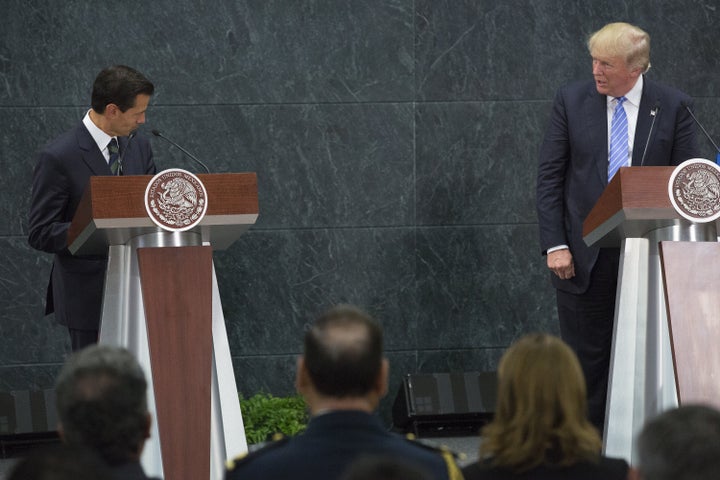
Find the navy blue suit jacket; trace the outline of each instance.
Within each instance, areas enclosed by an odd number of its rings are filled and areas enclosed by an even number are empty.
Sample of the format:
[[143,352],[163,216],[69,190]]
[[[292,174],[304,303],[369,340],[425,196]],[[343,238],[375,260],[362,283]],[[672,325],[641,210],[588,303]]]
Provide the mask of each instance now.
[[[33,248],[54,254],[53,264],[48,287],[45,314],[54,312],[56,321],[71,328],[87,330],[98,330],[101,314],[103,289],[108,256],[72,256],[68,250],[67,235],[69,226],[91,176],[112,174],[108,164],[83,122],[49,143],[40,151],[33,175],[31,202],[29,214],[29,243]],[[126,151],[123,157],[123,171],[125,175],[152,174],[156,173],[149,141],[138,134],[129,145],[127,137],[119,137],[120,152]]]
[[[568,245],[574,260],[575,278],[562,280],[551,274],[553,284],[556,288],[575,294],[584,293],[588,286],[590,273],[597,259],[599,248],[586,246],[582,237],[583,222],[607,185],[608,150],[607,97],[598,93],[593,80],[571,83],[560,89],[556,95],[547,132],[540,151],[537,184],[537,209],[542,253],[555,246]],[[634,139],[632,166],[640,166],[653,119],[651,111],[657,107],[655,123],[642,166],[663,166],[678,165],[684,161],[698,156],[694,123],[684,104],[691,105],[691,98],[680,91],[657,83],[645,77]]]
[[377,417],[360,411],[335,411],[315,417],[311,420],[305,432],[299,435],[266,447],[232,463],[226,474],[226,480],[296,480],[339,479],[353,461],[364,455],[383,455],[407,462],[428,472],[434,480],[449,479],[448,467],[440,452],[403,438],[399,435],[387,432]]

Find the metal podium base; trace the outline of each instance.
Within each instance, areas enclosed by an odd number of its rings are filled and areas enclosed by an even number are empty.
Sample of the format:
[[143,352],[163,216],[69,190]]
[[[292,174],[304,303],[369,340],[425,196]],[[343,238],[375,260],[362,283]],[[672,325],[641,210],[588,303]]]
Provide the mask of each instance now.
[[[172,233],[158,232],[133,238],[126,245],[110,246],[99,343],[122,346],[135,354],[148,379],[148,406],[153,418],[157,418],[148,340],[137,256],[137,249],[143,247],[173,247],[203,245],[199,233],[189,232]],[[213,361],[211,391],[211,399],[210,480],[219,480],[223,479],[225,460],[248,451],[236,385],[214,266],[212,276],[212,317]],[[145,445],[141,461],[144,469],[149,476],[163,477],[162,453],[157,421],[153,421],[151,435]]]
[[637,460],[634,440],[647,419],[678,405],[667,318],[658,243],[662,241],[717,241],[716,223],[696,224],[678,220],[674,225],[650,231],[644,238],[627,238],[622,243],[613,337],[603,449],[605,455],[624,458],[631,464]]

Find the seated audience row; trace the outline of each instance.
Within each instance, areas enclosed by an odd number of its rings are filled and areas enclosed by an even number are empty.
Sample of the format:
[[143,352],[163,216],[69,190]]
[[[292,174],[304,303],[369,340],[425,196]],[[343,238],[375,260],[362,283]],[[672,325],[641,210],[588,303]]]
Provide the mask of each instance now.
[[[228,462],[226,480],[279,479],[397,480],[492,479],[700,480],[720,477],[720,412],[708,406],[684,406],[664,413],[649,422],[638,437],[639,464],[631,469],[625,461],[601,455],[601,438],[587,417],[585,382],[577,357],[561,339],[547,334],[531,334],[520,339],[504,353],[498,368],[498,395],[494,419],[482,429],[479,460],[459,470],[452,453],[388,432],[374,413],[388,388],[389,364],[383,353],[383,334],[380,325],[362,310],[349,305],[340,305],[326,312],[305,332],[304,351],[297,361],[296,388],[308,405],[312,417],[304,434],[274,442],[250,454]],[[140,464],[140,455],[150,430],[151,419],[147,407],[147,384],[143,371],[133,355],[123,348],[94,345],[72,355],[61,371],[56,386],[59,432],[66,446],[34,454],[19,462],[10,474],[9,480],[87,479],[148,480]]]

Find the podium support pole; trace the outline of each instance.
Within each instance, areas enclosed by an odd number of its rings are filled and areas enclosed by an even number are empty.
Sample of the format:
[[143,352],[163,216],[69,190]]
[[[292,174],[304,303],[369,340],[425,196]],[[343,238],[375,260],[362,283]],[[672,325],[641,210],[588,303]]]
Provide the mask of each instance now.
[[717,235],[715,223],[695,224],[679,219],[672,225],[648,231],[643,238],[625,238],[622,243],[611,359],[603,452],[608,456],[621,457],[632,463],[637,459],[634,444],[634,439],[647,419],[678,405],[660,261],[659,241],[716,241]]
[[[124,245],[110,246],[100,336],[100,343],[124,346],[136,355],[148,378],[148,407],[153,417],[151,436],[143,450],[142,463],[147,474],[171,480],[175,478],[199,478],[222,479],[225,459],[247,451],[242,420],[210,247],[204,246],[199,232],[158,232],[136,236]],[[151,297],[153,301],[149,304],[142,299]]]

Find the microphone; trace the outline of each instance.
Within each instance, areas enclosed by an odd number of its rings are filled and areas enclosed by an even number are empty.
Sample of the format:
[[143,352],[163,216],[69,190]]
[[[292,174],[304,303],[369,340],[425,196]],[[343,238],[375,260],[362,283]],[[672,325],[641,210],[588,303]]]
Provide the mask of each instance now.
[[118,159],[118,164],[117,175],[119,176],[123,175],[123,162],[125,154],[129,148],[130,143],[135,136],[136,135],[136,131],[134,131],[129,134],[128,139],[128,140],[125,147],[122,152],[120,152]]
[[641,160],[640,166],[644,166],[644,160],[645,160],[649,145],[653,130],[658,114],[660,110],[660,101],[656,100],[653,108],[651,109],[650,114],[652,117],[652,121],[651,125],[646,142]]
[[158,130],[154,129],[150,131],[153,135],[163,139],[180,150],[182,152],[198,164],[203,167],[203,168],[209,175],[210,171],[209,168],[201,161],[189,152],[179,145],[163,135],[158,131]]
[[716,150],[717,154],[716,155],[716,164],[720,164],[720,149],[718,146],[709,134],[704,127],[695,116],[687,103],[683,100],[682,105],[688,112],[691,116],[694,121],[700,128],[708,140],[709,140]]

